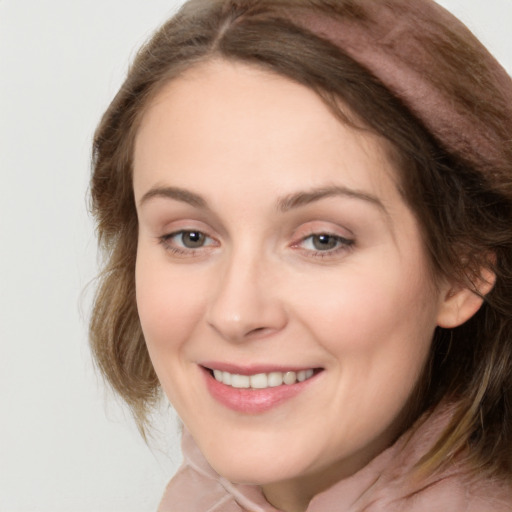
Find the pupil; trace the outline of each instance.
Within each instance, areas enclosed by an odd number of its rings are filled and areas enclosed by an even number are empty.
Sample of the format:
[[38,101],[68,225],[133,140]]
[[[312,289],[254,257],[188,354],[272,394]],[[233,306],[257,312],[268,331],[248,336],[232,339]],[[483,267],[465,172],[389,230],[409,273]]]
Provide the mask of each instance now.
[[201,246],[204,242],[204,236],[202,233],[198,232],[185,232],[182,238],[184,245],[189,248],[196,248]]
[[336,247],[337,242],[336,238],[330,235],[324,235],[318,235],[313,238],[313,244],[316,249],[321,250],[325,250],[332,249]]

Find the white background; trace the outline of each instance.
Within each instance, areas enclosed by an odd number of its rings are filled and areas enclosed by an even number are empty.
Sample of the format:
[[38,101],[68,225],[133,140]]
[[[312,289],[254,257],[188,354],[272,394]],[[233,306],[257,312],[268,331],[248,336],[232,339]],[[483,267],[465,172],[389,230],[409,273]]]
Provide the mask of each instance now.
[[[92,134],[101,114],[113,96],[137,47],[175,10],[180,0],[0,0],[0,451],[0,512],[44,511],[133,512],[155,511],[165,484],[180,461],[176,421],[169,413],[158,420],[161,433],[148,449],[138,435],[129,414],[105,391],[93,368],[87,345],[87,320],[91,294],[86,287],[95,274],[96,246],[93,227],[86,208]],[[445,0],[440,2],[462,18],[511,72],[512,68],[512,0]]]

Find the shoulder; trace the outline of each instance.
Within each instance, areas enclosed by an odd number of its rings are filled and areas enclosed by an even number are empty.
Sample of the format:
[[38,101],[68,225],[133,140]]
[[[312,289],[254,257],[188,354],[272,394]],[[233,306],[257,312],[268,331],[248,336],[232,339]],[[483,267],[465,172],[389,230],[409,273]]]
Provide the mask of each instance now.
[[203,512],[207,510],[211,512],[243,512],[242,508],[237,504],[230,493],[226,490],[215,471],[211,468],[188,432],[184,430],[182,434],[182,443],[183,463],[168,484],[158,508],[158,512]]
[[469,477],[464,473],[453,473],[449,475],[445,475],[431,481],[426,485],[399,499],[400,505],[397,509],[409,512],[430,512],[434,510],[448,510],[452,512],[512,512],[512,482],[506,482],[482,476]]
[[479,479],[474,479],[469,487],[468,492],[469,499],[468,504],[468,512],[512,512],[512,481],[505,482],[494,479],[484,478]]
[[395,512],[431,512],[435,510],[454,512],[512,512],[512,479],[491,477],[488,473],[475,471],[466,453],[460,453],[432,474],[422,476],[416,471],[422,458],[433,446],[451,418],[451,408],[445,407],[430,415],[407,433],[389,450],[390,455],[371,492],[371,502],[374,508],[369,507],[367,511],[388,510]]
[[188,432],[184,430],[182,437],[182,451],[184,459],[182,464],[167,486],[157,512],[245,512],[249,510],[253,512],[279,512],[266,502],[260,488],[256,486],[244,485],[236,485],[219,476],[206,460]]
[[237,504],[233,498],[220,483],[220,482],[198,471],[190,465],[184,463],[169,483],[166,488],[157,512],[203,512],[206,510],[213,512],[243,512],[243,509]]

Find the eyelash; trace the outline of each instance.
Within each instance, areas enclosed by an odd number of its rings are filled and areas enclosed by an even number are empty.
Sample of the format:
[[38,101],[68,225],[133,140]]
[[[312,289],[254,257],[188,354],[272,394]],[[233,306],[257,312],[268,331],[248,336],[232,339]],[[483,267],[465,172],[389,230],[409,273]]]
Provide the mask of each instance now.
[[[336,243],[336,247],[324,250],[314,249],[305,249],[308,257],[324,258],[336,256],[340,253],[351,249],[355,242],[353,239],[348,239],[344,237],[327,232],[319,232],[308,235],[302,238],[290,247],[300,250],[300,246],[308,240],[313,241],[314,238],[327,237]],[[177,256],[188,257],[201,256],[200,251],[215,244],[210,243],[194,248],[179,247],[171,243],[173,238],[189,234],[197,234],[204,237],[206,241],[213,241],[215,240],[199,230],[182,230],[164,235],[158,238],[159,243],[168,251]]]
[[319,233],[314,233],[302,238],[299,242],[295,243],[292,247],[296,248],[303,244],[308,240],[313,241],[314,238],[327,237],[334,240],[336,244],[335,248],[325,250],[313,249],[306,250],[309,254],[310,257],[323,258],[336,256],[340,253],[351,249],[355,241],[338,235],[327,232],[317,232]]
[[180,247],[172,244],[172,239],[181,235],[182,236],[186,234],[197,234],[203,236],[205,240],[213,241],[213,239],[201,231],[199,230],[181,230],[161,236],[158,240],[159,242],[164,248],[166,250],[177,256],[186,256],[190,257],[199,256],[199,250],[214,244],[201,245],[200,247],[194,248]]

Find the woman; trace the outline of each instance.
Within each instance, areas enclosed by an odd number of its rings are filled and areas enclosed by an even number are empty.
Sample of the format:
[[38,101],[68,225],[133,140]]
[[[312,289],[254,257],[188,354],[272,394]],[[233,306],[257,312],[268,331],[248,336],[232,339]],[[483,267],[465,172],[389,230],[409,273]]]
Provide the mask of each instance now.
[[356,511],[399,510],[512,511],[511,403],[512,305],[512,84],[509,77],[464,26],[431,0],[191,0],[141,49],[122,88],[106,112],[95,136],[92,199],[106,263],[91,322],[91,343],[100,368],[129,405],[144,432],[146,417],[163,390],[184,422],[184,463],[169,485],[161,504],[161,511]]

